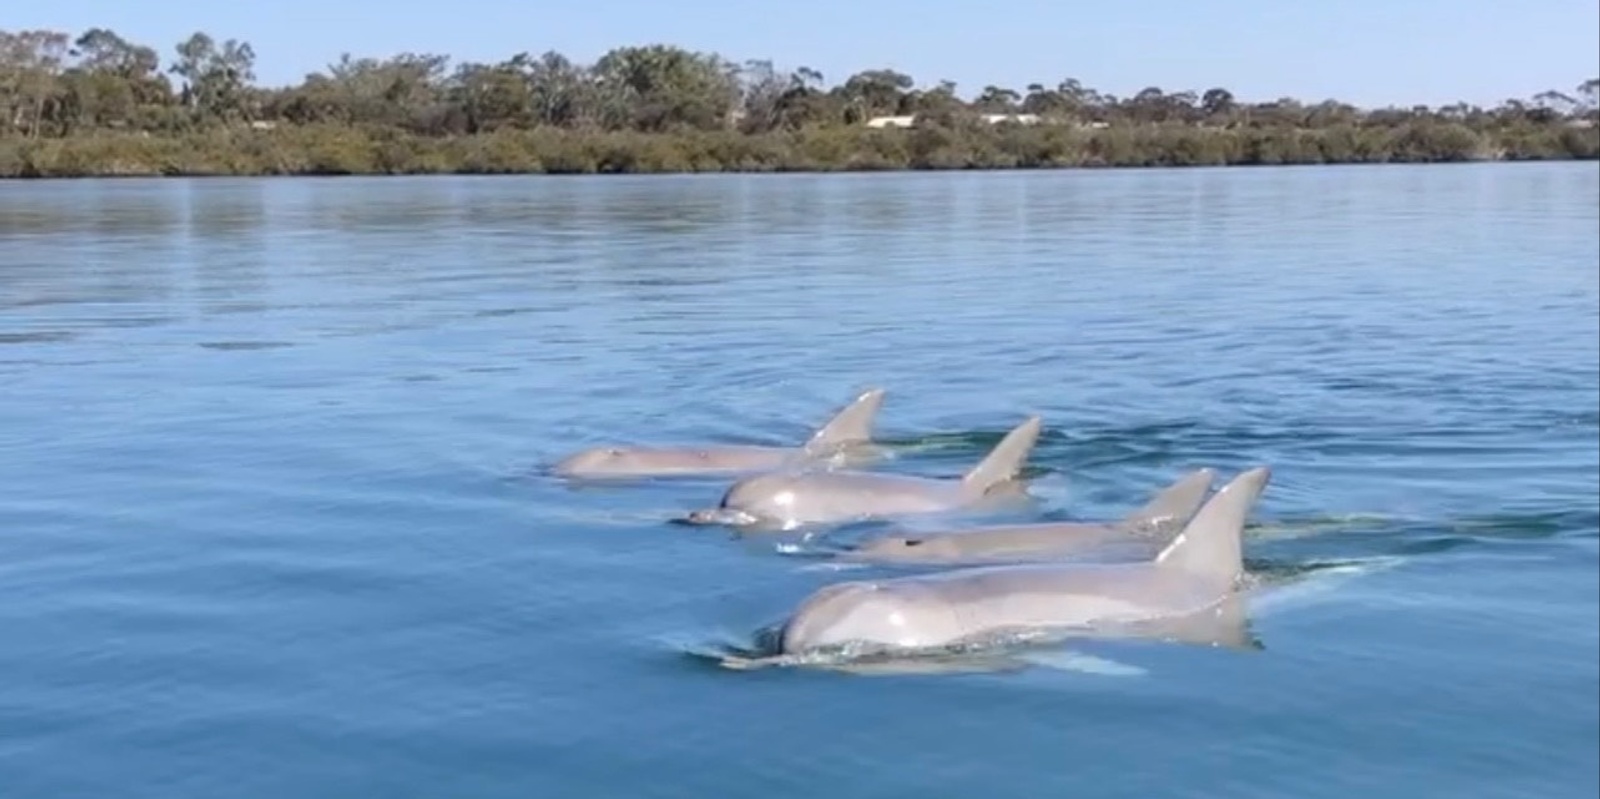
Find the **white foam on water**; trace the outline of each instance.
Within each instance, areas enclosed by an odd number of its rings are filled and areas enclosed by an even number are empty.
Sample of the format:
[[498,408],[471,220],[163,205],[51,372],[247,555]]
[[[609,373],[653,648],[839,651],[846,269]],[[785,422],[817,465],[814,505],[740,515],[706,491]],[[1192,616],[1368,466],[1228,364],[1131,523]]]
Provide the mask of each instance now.
[[1070,650],[1017,653],[1016,659],[1035,666],[1057,670],[1107,676],[1128,677],[1147,676],[1150,672],[1142,667]]
[[797,567],[797,571],[806,572],[816,572],[820,571],[833,572],[838,572],[868,568],[872,564],[850,561],[822,561]]

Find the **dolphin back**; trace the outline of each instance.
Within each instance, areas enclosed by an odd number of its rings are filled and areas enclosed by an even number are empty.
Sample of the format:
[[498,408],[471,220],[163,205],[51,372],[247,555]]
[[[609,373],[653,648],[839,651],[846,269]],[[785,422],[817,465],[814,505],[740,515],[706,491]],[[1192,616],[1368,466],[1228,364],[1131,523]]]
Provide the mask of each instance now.
[[1215,471],[1209,468],[1201,468],[1190,473],[1156,494],[1143,506],[1124,517],[1121,523],[1123,527],[1137,531],[1157,532],[1179,529],[1195,515],[1203,503],[1215,476]]
[[883,402],[885,390],[881,388],[872,388],[860,394],[857,398],[840,410],[827,422],[816,430],[804,447],[805,452],[815,454],[847,445],[865,443],[871,441],[876,418]]
[[1230,589],[1243,572],[1242,538],[1244,524],[1270,479],[1270,468],[1263,466],[1242,472],[1215,494],[1189,521],[1172,542],[1157,555],[1155,562],[1159,568],[1179,571],[1223,590]]
[[986,493],[996,486],[1017,476],[1033,451],[1042,427],[1042,419],[1034,414],[1012,430],[977,464],[963,476],[962,481],[965,488],[976,494]]

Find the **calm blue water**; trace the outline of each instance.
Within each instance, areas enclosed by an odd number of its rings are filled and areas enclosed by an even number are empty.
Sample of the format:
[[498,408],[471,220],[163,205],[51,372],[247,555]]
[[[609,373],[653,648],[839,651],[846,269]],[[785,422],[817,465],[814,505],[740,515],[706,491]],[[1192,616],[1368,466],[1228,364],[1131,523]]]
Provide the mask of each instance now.
[[[98,181],[0,185],[0,796],[61,798],[674,796],[1593,797],[1600,788],[1600,476],[1600,172],[1594,163],[916,175]],[[1275,467],[1247,548],[1264,570],[1336,564],[1254,619],[1257,653],[1132,642],[1083,650],[1143,673],[1095,674],[1049,662],[1014,672],[872,677],[793,668],[729,671],[694,652],[744,645],[817,586],[848,577],[772,545],[666,521],[718,497],[719,479],[579,490],[539,472],[556,455],[605,440],[793,442],[866,385],[889,387],[879,432],[907,447],[884,468],[934,474],[963,470],[1026,412],[1049,423],[1034,459],[1038,516],[1076,519],[1118,516],[1193,465]]]

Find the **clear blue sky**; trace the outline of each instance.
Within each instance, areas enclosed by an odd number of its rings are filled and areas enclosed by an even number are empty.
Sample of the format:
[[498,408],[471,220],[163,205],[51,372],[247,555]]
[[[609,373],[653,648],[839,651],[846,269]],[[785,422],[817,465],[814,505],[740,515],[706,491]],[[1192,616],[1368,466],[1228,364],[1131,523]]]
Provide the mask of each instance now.
[[552,48],[586,64],[613,46],[661,42],[716,52],[735,59],[770,58],[781,68],[814,67],[832,84],[864,68],[894,67],[927,84],[950,78],[966,96],[991,83],[1017,88],[1074,77],[1091,87],[1126,97],[1152,84],[1168,91],[1226,86],[1242,99],[1264,100],[1286,95],[1310,101],[1334,98],[1364,106],[1465,101],[1485,105],[1554,88],[1566,92],[1600,72],[1600,4],[1593,0],[1129,0],[1075,3],[1064,0],[923,0],[815,0],[783,3],[727,0],[587,0],[528,2],[505,0],[364,0],[258,0],[251,2],[172,0],[12,0],[0,23],[9,29],[44,27],[75,32],[105,26],[172,59],[174,44],[196,30],[250,41],[256,52],[259,84],[290,84],[336,60],[341,52],[380,56],[409,51],[449,54],[456,60],[496,61],[523,50],[537,54]]

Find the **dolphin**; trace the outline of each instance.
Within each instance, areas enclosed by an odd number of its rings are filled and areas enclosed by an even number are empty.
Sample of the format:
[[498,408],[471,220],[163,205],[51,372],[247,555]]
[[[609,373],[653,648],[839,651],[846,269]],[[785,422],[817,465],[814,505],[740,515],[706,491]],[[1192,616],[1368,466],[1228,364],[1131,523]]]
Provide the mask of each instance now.
[[1152,497],[1145,505],[1115,522],[1054,522],[1012,525],[983,526],[943,532],[890,534],[874,537],[836,555],[835,560],[855,562],[944,564],[1042,560],[1070,555],[1105,545],[1166,543],[1199,509],[1215,477],[1215,471],[1206,467],[1189,473]]
[[860,394],[817,430],[802,446],[719,445],[669,447],[617,446],[594,447],[571,454],[553,464],[550,471],[555,475],[571,478],[618,478],[749,473],[805,465],[833,465],[871,460],[881,454],[871,443],[873,426],[885,394],[883,388],[872,388]]
[[790,530],[809,524],[860,521],[898,515],[937,513],[973,506],[1003,490],[1017,476],[1034,447],[1041,428],[1040,416],[1031,416],[1007,434],[984,459],[962,476],[955,478],[850,471],[782,470],[742,478],[727,490],[717,507],[692,511],[679,521],[691,524],[720,524],[738,527]]
[[1152,637],[1196,643],[1239,644],[1244,627],[1240,601],[1243,579],[1242,535],[1244,523],[1271,477],[1268,466],[1246,470],[1217,492],[1152,560],[1117,563],[1044,563],[980,566],[873,581],[848,581],[823,587],[804,599],[778,630],[778,647],[784,655],[856,649],[867,652],[916,652],[987,643],[1010,636],[1066,631],[1093,637]]

